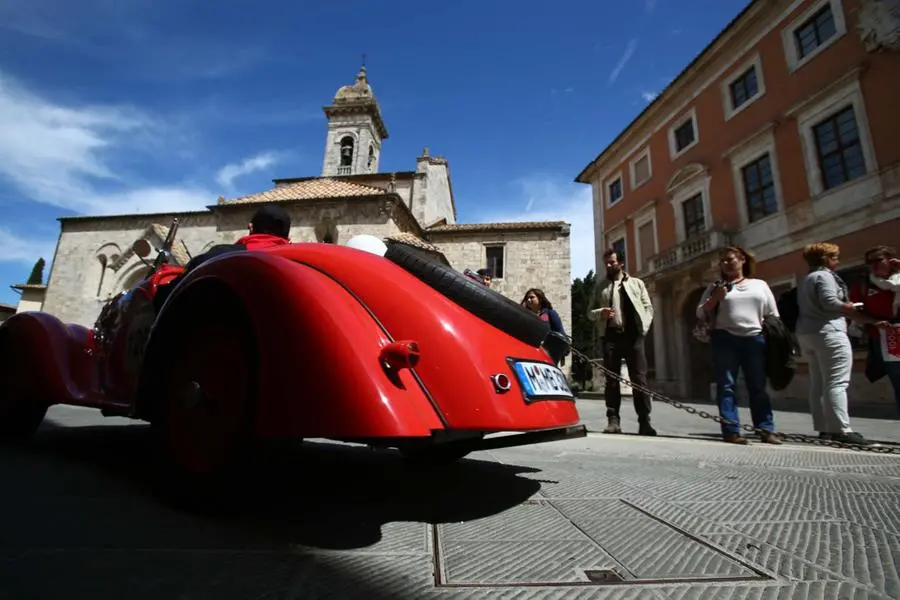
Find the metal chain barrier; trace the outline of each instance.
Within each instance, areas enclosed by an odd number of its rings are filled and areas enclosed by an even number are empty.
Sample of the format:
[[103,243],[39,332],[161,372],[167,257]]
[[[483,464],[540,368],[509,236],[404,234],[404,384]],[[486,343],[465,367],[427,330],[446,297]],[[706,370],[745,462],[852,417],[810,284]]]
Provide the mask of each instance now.
[[838,442],[807,435],[765,431],[752,426],[735,422],[685,404],[646,387],[632,382],[613,371],[604,365],[602,359],[593,359],[574,347],[569,346],[573,355],[600,369],[608,377],[612,377],[634,389],[644,393],[653,400],[657,400],[703,419],[711,420],[719,424],[735,425],[745,432],[754,433],[759,435],[772,433],[782,440],[823,446],[884,454],[900,454],[900,446],[871,446]]

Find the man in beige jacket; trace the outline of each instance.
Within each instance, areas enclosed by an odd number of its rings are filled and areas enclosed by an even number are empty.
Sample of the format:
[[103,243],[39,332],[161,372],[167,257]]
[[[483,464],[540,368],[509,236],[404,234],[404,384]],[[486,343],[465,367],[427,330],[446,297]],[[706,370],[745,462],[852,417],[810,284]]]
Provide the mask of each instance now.
[[[620,372],[622,360],[626,363],[631,381],[642,386],[647,386],[647,362],[644,347],[644,338],[653,320],[653,306],[643,281],[627,274],[624,269],[624,257],[618,256],[615,250],[609,249],[604,254],[607,278],[598,281],[589,311],[588,318],[596,322],[601,339],[604,365],[616,373]],[[618,379],[607,376],[605,390],[608,424],[603,433],[621,433],[620,407],[621,403],[621,388]],[[632,388],[634,405],[638,418],[640,435],[656,436],[656,430],[650,425],[651,399],[642,391]]]

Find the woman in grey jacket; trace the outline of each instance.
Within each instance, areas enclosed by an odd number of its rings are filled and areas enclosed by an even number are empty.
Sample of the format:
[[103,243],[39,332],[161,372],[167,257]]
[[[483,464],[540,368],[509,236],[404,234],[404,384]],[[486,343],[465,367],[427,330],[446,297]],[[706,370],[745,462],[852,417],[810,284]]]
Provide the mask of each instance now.
[[877,321],[857,311],[854,305],[848,301],[848,287],[834,271],[839,263],[839,246],[829,243],[817,243],[805,246],[802,253],[811,271],[798,284],[797,298],[799,313],[796,329],[797,340],[803,354],[809,360],[809,399],[814,428],[821,438],[850,444],[867,445],[871,443],[850,428],[847,394],[853,363],[852,349],[847,331],[847,319],[883,327],[888,325],[886,321]]

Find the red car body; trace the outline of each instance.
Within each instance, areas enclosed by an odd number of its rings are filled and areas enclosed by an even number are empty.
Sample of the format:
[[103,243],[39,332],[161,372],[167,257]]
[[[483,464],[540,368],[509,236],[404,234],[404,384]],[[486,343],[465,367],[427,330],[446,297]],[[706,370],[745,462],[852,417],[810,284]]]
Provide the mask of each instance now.
[[[67,404],[99,408],[106,414],[155,421],[156,405],[205,377],[208,391],[221,384],[221,399],[252,379],[251,412],[235,412],[232,420],[244,422],[253,438],[331,438],[406,449],[450,448],[454,458],[482,448],[517,445],[585,435],[571,392],[544,347],[522,341],[473,314],[404,268],[381,256],[333,244],[299,243],[250,252],[236,252],[212,259],[183,276],[183,268],[162,264],[136,287],[109,301],[93,328],[67,324],[44,312],[17,313],[0,326],[0,368],[0,434],[15,434],[9,415],[22,421],[23,406],[34,406],[38,423],[49,404]],[[159,288],[181,278],[158,313],[153,301]],[[232,327],[248,333],[240,342],[227,342]],[[496,432],[530,432],[523,436],[485,437]],[[526,393],[538,389],[545,393],[536,399]],[[235,405],[239,400],[219,400],[221,406]],[[247,365],[247,375],[238,378],[241,365]],[[199,331],[193,324],[200,320],[207,324]],[[193,372],[179,380],[179,370]],[[211,440],[226,434],[213,431]]]

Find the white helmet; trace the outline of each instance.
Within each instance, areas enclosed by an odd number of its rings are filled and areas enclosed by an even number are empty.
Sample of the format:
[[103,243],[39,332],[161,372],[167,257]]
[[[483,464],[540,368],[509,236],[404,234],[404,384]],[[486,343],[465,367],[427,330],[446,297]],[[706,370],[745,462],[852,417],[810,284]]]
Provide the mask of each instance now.
[[353,248],[381,256],[384,256],[387,251],[387,246],[382,240],[375,236],[364,234],[353,236],[347,243],[347,246]]

